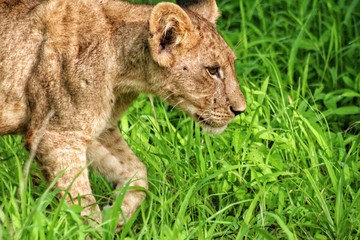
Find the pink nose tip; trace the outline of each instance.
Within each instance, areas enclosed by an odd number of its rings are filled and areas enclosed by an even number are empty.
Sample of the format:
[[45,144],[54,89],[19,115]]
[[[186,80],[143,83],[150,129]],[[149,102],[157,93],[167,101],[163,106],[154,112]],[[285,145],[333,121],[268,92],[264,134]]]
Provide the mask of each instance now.
[[234,114],[236,116],[246,111],[244,110],[246,109],[241,110],[243,109],[235,109],[232,107],[230,107],[230,109]]

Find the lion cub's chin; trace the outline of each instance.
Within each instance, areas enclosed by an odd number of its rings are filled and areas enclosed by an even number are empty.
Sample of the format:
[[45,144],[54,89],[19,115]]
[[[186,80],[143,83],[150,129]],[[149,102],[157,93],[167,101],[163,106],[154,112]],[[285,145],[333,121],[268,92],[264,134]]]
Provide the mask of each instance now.
[[221,127],[214,127],[207,125],[202,124],[200,123],[201,126],[203,130],[209,133],[213,134],[217,135],[215,134],[221,134],[227,127],[227,123],[225,126]]

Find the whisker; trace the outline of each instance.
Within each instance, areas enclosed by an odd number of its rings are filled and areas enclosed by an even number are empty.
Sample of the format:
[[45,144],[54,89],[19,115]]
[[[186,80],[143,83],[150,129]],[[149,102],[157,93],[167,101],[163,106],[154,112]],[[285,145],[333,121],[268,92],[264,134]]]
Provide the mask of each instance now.
[[167,101],[167,99],[168,99],[175,94],[172,92],[166,96],[166,97],[162,100]]
[[172,106],[171,111],[177,107],[179,105],[185,101],[182,99],[180,100],[176,103],[176,104]]

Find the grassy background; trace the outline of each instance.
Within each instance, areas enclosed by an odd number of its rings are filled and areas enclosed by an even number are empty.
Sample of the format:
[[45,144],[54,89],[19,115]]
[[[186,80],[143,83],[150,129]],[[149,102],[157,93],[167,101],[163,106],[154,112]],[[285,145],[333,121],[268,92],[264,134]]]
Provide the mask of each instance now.
[[[150,186],[148,197],[135,216],[117,238],[140,239],[360,239],[360,1],[305,0],[237,1],[225,0],[217,2],[224,16],[218,22],[219,30],[235,51],[239,59],[236,65],[239,82],[247,100],[248,106],[246,114],[236,118],[221,136],[212,136],[205,133],[186,115],[172,108],[155,98],[155,115],[147,96],[141,96],[132,106],[119,124],[125,137],[136,153],[148,167]],[[56,197],[57,191],[48,188],[35,164],[31,164],[31,173],[29,177],[23,167],[29,156],[24,150],[21,136],[5,136],[0,138],[0,239],[84,239],[87,235],[95,238],[114,239],[112,211],[105,211],[105,223],[102,229],[95,229],[83,224],[77,206],[69,207]],[[100,204],[106,204],[113,196],[109,184],[96,174],[91,174],[92,184]]]

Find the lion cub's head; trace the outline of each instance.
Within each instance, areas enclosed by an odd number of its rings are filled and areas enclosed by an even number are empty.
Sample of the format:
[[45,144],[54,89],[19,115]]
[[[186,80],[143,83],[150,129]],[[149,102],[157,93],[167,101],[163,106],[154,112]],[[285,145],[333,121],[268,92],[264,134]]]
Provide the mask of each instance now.
[[177,1],[182,7],[169,3],[160,3],[153,8],[149,22],[150,35],[149,40],[150,49],[152,57],[159,66],[158,74],[154,76],[160,80],[154,84],[155,92],[172,105],[186,111],[207,130],[214,133],[221,133],[230,121],[238,114],[244,112],[246,105],[244,97],[239,88],[234,67],[235,55],[216,30],[215,22],[219,14],[214,0],[197,0],[193,1]]

